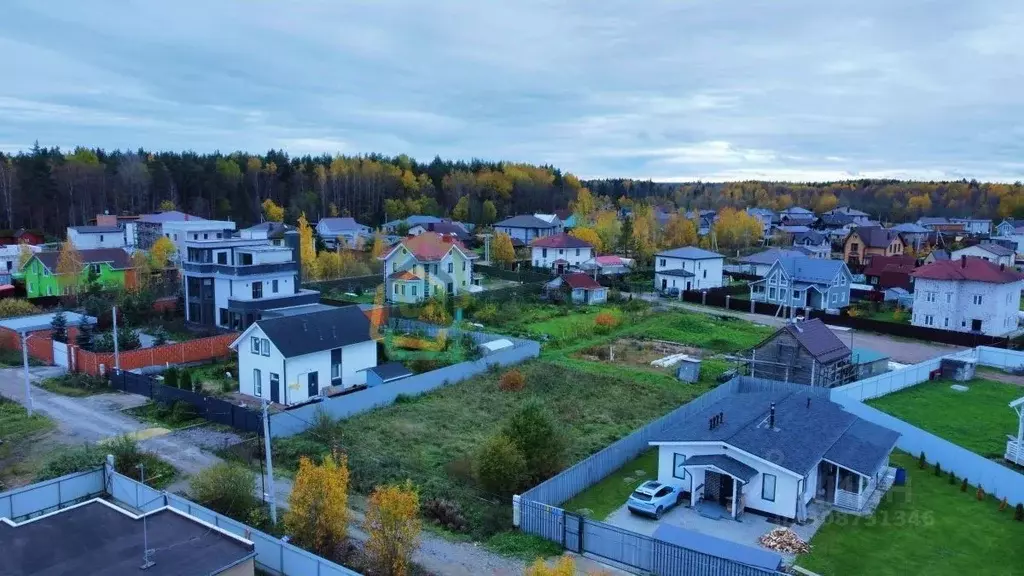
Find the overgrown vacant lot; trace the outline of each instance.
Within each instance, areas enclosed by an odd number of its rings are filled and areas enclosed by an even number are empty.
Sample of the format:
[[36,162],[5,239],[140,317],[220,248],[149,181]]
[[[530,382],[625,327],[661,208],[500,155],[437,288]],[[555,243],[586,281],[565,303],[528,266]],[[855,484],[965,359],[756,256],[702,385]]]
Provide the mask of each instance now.
[[34,475],[39,464],[37,455],[40,437],[53,429],[53,422],[44,415],[37,413],[30,417],[21,405],[13,401],[0,397],[0,491],[25,483]]
[[945,380],[926,382],[868,402],[872,406],[938,436],[983,456],[1002,456],[1005,450],[1007,434],[1014,434],[1017,429],[1017,417],[1008,406],[1009,402],[1024,395],[1024,387],[980,378],[964,383],[970,390],[961,393],[949,387],[956,382]]
[[562,426],[568,438],[568,450],[563,464],[569,465],[597,451],[640,426],[707,390],[711,384],[687,385],[662,377],[627,378],[598,371],[583,371],[540,359],[520,366],[527,387],[518,393],[498,390],[499,372],[490,373],[335,424],[317,426],[300,436],[277,441],[274,460],[293,469],[300,454],[326,454],[333,445],[348,455],[354,489],[365,494],[377,484],[410,478],[421,487],[424,498],[443,497],[459,501],[476,536],[483,536],[509,527],[510,505],[480,491],[473,475],[473,457],[486,438],[500,428],[508,417],[532,397],[538,398]]
[[893,488],[872,517],[862,517],[834,514],[811,542],[812,552],[798,559],[797,565],[828,576],[902,576],[910,574],[937,576],[959,576],[965,574],[1004,576],[1020,574],[1024,561],[1024,523],[1014,521],[1012,506],[1001,512],[996,501],[989,496],[978,502],[974,486],[961,493],[959,483],[950,486],[946,475],[935,477],[931,468],[920,470],[914,457],[904,454],[893,454],[892,464],[908,469],[907,486]]

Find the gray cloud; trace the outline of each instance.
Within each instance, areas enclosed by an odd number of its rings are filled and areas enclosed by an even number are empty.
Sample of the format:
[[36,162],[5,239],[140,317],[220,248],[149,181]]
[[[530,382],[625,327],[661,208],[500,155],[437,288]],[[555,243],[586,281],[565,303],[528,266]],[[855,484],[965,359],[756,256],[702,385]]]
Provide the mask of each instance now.
[[13,150],[37,139],[47,145],[212,150],[283,148],[293,153],[406,153],[425,160],[436,154],[556,164],[585,177],[614,176],[710,180],[756,178],[807,180],[861,177],[1024,179],[1021,139],[1024,113],[1024,6],[1017,0],[796,1],[608,0],[597,3],[533,0],[503,3],[440,0],[428,3],[405,0],[208,1],[148,2],[7,0],[0,26],[0,50],[9,55],[0,85],[0,149]]

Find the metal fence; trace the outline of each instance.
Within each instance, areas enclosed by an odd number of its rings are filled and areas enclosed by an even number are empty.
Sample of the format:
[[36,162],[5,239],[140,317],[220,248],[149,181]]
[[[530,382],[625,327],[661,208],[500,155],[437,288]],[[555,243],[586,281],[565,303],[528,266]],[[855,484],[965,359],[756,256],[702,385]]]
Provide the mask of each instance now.
[[838,397],[847,397],[862,401],[880,397],[930,380],[940,368],[942,357],[920,363],[841,386],[833,389],[832,399],[836,402]]
[[984,346],[981,346],[975,349],[979,364],[1011,371],[1024,368],[1024,352]]
[[52,512],[101,495],[105,492],[103,471],[98,469],[68,475],[16,489],[0,493],[0,518],[5,518],[17,522],[36,516]]
[[108,464],[105,470],[99,472],[101,479],[103,474],[107,474],[107,492],[114,501],[137,511],[148,512],[168,506],[186,513],[209,524],[253,542],[257,555],[255,561],[260,569],[287,576],[359,576],[359,573],[329,561],[242,523],[208,509],[179,496],[154,489],[113,471]]
[[194,408],[197,415],[209,421],[230,426],[241,431],[262,433],[261,415],[257,412],[220,399],[208,396],[188,390],[174,388],[161,384],[155,377],[131,372],[110,373],[110,385],[116,389],[131,393],[147,396],[160,403],[170,405],[176,402],[183,402]]

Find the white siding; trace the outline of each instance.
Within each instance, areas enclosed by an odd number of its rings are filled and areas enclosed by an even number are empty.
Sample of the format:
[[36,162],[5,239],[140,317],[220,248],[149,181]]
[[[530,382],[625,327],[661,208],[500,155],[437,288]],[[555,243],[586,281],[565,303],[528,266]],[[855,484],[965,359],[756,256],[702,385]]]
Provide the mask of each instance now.
[[531,260],[534,267],[552,268],[556,260],[564,260],[573,266],[577,266],[593,258],[593,252],[591,248],[553,248],[533,247]]
[[282,383],[281,401],[284,402],[284,362],[281,354],[269,339],[270,356],[264,356],[260,354],[254,354],[251,349],[251,337],[266,339],[265,334],[255,325],[243,340],[239,342],[237,349],[239,370],[239,392],[251,396],[256,396],[254,389],[254,369],[259,369],[261,373],[262,391],[262,398],[271,399],[270,382],[270,374],[275,373],[279,375]]
[[97,233],[89,233],[81,234],[69,227],[67,230],[67,239],[78,249],[121,248],[125,247],[124,231],[119,230],[111,232]]
[[1000,336],[1016,329],[1021,293],[1024,282],[1000,284],[962,281],[943,281],[917,278],[915,285],[912,325],[923,326],[962,332],[971,332],[973,320],[982,320],[981,332],[987,335]]
[[308,385],[308,378],[310,373],[317,373],[318,383],[318,391],[330,386],[330,350],[288,358],[285,362],[287,378],[287,404],[293,404],[309,400]]
[[[690,281],[692,290],[700,290],[719,287],[723,286],[723,258],[692,259],[677,258],[657,255],[655,259],[655,289],[661,289],[663,277],[668,281],[667,286],[685,289],[686,283]],[[656,274],[664,270],[684,270],[695,275],[691,278],[683,278]]]
[[1012,254],[1000,257],[979,246],[976,245],[951,252],[951,260],[958,260],[963,256],[979,257],[996,264],[1003,264],[1011,268],[1014,263],[1014,257]]
[[342,386],[348,387],[366,384],[366,369],[377,366],[377,344],[372,340],[347,346],[342,349]]

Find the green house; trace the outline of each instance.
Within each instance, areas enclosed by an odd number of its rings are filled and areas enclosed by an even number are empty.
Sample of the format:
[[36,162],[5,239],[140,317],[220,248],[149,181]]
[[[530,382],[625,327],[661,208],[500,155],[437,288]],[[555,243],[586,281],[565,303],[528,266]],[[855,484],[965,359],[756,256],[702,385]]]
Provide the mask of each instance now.
[[[125,250],[118,248],[78,250],[83,266],[77,285],[84,285],[92,272],[95,274],[100,284],[109,289],[134,287],[136,279],[131,259]],[[25,283],[27,298],[35,298],[64,295],[74,291],[72,283],[63,288],[58,281],[57,269],[60,253],[56,251],[35,253],[25,265],[18,275]]]

